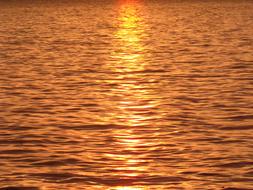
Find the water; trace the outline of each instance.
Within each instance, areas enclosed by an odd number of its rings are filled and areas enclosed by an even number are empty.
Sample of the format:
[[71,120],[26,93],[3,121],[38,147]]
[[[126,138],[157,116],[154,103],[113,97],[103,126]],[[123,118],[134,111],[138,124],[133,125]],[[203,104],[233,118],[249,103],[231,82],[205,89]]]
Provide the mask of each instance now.
[[21,1],[1,2],[0,7],[0,148],[0,186],[31,187],[42,189],[106,189],[111,190],[166,189],[206,189],[253,188],[253,23],[253,1],[232,1],[121,1],[71,2]]

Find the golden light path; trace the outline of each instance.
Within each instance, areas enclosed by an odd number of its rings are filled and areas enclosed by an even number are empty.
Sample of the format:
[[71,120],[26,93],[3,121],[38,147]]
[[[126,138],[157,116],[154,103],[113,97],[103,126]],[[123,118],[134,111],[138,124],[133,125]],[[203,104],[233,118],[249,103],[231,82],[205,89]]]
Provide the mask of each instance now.
[[113,189],[115,190],[145,190],[144,187],[117,187],[115,188]]
[[133,3],[134,2],[126,2],[119,5],[118,29],[115,35],[115,39],[117,39],[118,50],[112,52],[111,58],[117,60],[117,65],[122,64],[122,67],[115,67],[115,71],[119,72],[123,72],[138,71],[143,69],[143,65],[144,53],[145,48],[142,43],[142,39],[145,35],[145,30],[142,18],[138,14],[137,6],[138,7],[137,2]]
[[[120,172],[119,173],[111,174],[120,177],[118,178],[134,179],[147,170],[146,166],[142,164],[143,161],[140,155],[135,156],[130,152],[139,152],[138,145],[148,146],[148,142],[143,141],[142,134],[136,133],[135,128],[136,127],[149,124],[147,122],[151,119],[149,115],[141,114],[143,111],[148,109],[155,105],[154,102],[150,102],[149,91],[138,81],[142,78],[136,73],[145,69],[145,55],[146,48],[143,43],[143,39],[146,35],[145,31],[146,29],[143,18],[139,15],[138,8],[139,4],[135,1],[120,1],[119,6],[119,12],[117,26],[118,30],[114,34],[115,41],[114,43],[115,47],[111,54],[111,59],[114,60],[109,66],[112,71],[116,73],[121,73],[123,74],[118,74],[117,79],[121,82],[117,82],[117,88],[111,89],[112,93],[120,97],[120,100],[115,103],[114,108],[116,108],[117,112],[112,113],[112,117],[117,119],[119,125],[123,125],[130,126],[126,129],[116,129],[112,131],[113,138],[117,139],[116,144],[123,152],[129,152],[131,153],[115,153],[107,154],[108,157],[122,163],[120,167],[114,168]],[[141,190],[146,189],[142,186],[124,186],[126,185],[114,187],[108,189],[115,190]],[[144,99],[148,100],[143,102]]]
[[162,116],[160,107],[162,98],[161,89],[164,88],[154,81],[160,78],[150,77],[145,71],[153,67],[150,62],[152,55],[147,40],[149,37],[149,27],[143,15],[147,13],[143,2],[133,1],[120,1],[117,8],[118,14],[115,24],[116,30],[113,37],[110,59],[107,63],[105,69],[111,72],[110,78],[105,80],[110,89],[105,95],[108,100],[104,102],[105,106],[108,110],[103,118],[105,123],[111,123],[119,126],[110,131],[110,135],[113,140],[111,151],[107,152],[103,155],[109,160],[112,168],[110,175],[114,179],[118,179],[116,183],[113,187],[108,187],[108,190],[148,190],[149,188],[145,180],[152,176],[157,176],[168,172],[163,168],[156,167],[149,159],[147,155],[158,147],[161,147],[163,142],[160,139],[161,134],[158,123],[162,120]]

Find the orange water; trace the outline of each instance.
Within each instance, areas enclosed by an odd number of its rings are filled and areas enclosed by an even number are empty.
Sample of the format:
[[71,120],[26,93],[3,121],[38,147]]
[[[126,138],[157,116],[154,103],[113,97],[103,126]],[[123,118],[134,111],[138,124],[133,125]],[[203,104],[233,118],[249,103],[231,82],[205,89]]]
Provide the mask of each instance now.
[[63,2],[33,2],[25,1],[0,3],[0,177],[0,187],[9,186],[32,186],[43,189],[68,189],[72,190],[87,189],[132,190],[160,189],[211,190],[231,187],[253,188],[253,23],[253,1],[204,1],[163,1]]

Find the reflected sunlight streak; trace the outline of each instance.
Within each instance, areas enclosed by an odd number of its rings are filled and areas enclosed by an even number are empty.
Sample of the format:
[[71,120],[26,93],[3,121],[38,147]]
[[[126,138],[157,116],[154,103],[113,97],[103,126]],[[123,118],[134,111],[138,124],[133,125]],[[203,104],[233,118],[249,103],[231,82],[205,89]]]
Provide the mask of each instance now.
[[113,189],[111,190],[144,190],[147,188],[141,187],[117,187]]
[[143,21],[138,15],[136,4],[130,4],[126,3],[121,5],[119,9],[120,13],[119,14],[119,30],[115,34],[115,39],[117,39],[118,49],[112,53],[111,58],[117,60],[117,64],[122,64],[122,67],[118,68],[118,70],[116,66],[117,72],[121,72],[138,71],[143,70],[144,54],[145,48],[142,43],[142,39],[145,35],[145,30],[144,26]]
[[[118,111],[117,113],[113,113],[113,117],[118,119],[120,123],[130,127],[126,129],[116,129],[112,131],[113,137],[116,139],[115,146],[122,148],[122,153],[115,153],[107,154],[107,157],[123,163],[121,167],[114,169],[121,172],[120,177],[127,178],[135,178],[147,170],[147,166],[143,165],[144,160],[142,160],[143,155],[138,155],[133,158],[133,153],[140,152],[138,146],[146,144],[141,137],[132,127],[141,125],[150,119],[150,116],[140,113],[153,106],[149,100],[144,103],[142,101],[149,98],[146,97],[149,93],[139,81],[141,77],[134,72],[145,70],[145,55],[146,48],[143,42],[143,38],[146,36],[145,31],[145,25],[142,18],[138,14],[138,4],[129,3],[121,3],[119,7],[118,26],[118,30],[114,33],[115,40],[114,44],[115,48],[110,57],[115,61],[111,62],[109,66],[114,72],[123,74],[116,77],[121,80],[119,80],[117,88],[112,88],[112,94],[116,94],[122,98],[115,105]],[[114,189],[121,190],[136,190],[141,188],[121,186]],[[116,171],[115,175],[119,175]]]

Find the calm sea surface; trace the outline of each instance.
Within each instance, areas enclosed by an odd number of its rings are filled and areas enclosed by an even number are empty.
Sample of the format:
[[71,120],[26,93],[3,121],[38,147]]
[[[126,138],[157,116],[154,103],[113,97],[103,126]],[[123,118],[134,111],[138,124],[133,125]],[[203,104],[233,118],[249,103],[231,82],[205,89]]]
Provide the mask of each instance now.
[[158,190],[162,189],[175,190],[214,190],[234,188],[253,189],[253,1],[137,1],[117,1],[57,2],[1,1],[0,8],[0,187],[11,186],[30,186],[41,189],[92,190]]

